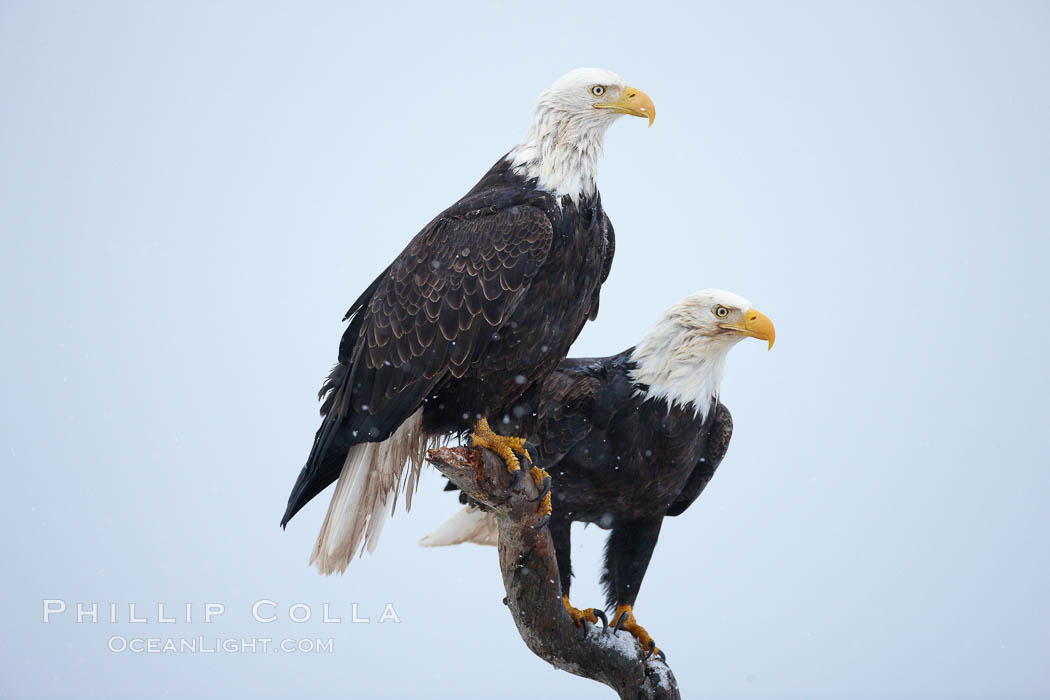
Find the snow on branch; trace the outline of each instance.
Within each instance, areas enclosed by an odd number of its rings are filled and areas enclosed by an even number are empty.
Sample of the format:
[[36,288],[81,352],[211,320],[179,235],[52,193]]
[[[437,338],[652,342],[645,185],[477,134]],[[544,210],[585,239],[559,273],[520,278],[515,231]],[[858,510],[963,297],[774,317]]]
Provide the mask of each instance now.
[[521,478],[517,487],[511,488],[511,477],[501,459],[489,450],[475,450],[460,447],[430,449],[427,460],[468,495],[495,512],[499,522],[499,560],[506,592],[505,603],[509,608],[522,639],[535,654],[555,667],[609,685],[622,699],[679,700],[680,694],[673,674],[665,662],[656,656],[649,656],[629,633],[587,624],[583,629],[575,627],[563,606],[554,548],[548,528],[532,529],[540,521],[534,500],[539,492],[529,477]]

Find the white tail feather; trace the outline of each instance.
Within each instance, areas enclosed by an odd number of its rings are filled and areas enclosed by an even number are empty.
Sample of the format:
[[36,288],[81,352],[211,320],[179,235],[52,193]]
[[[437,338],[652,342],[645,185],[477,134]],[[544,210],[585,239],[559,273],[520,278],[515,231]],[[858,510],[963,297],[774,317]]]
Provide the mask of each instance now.
[[498,537],[498,523],[495,515],[469,505],[455,513],[431,533],[419,541],[419,545],[427,547],[446,546],[469,542],[481,545],[497,546]]
[[411,508],[411,494],[417,487],[426,449],[430,442],[421,430],[422,414],[420,409],[404,422],[388,439],[378,443],[361,443],[350,448],[310,559],[310,564],[315,564],[322,574],[343,573],[353,557],[366,549],[371,553],[375,548],[389,509],[393,513],[400,488],[404,484],[406,488],[406,509]]

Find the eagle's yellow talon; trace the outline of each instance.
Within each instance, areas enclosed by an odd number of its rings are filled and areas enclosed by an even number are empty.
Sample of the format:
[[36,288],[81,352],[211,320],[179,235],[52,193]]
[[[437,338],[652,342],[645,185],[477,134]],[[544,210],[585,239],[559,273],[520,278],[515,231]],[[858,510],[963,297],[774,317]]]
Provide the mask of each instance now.
[[[654,641],[647,631],[642,626],[638,624],[633,614],[632,606],[628,605],[618,605],[615,611],[614,619],[617,620],[616,629],[624,629],[634,636],[641,644],[644,649],[649,650],[651,655],[658,655],[662,652],[656,647]],[[622,622],[619,620],[626,614]]]
[[496,433],[490,427],[486,418],[481,418],[478,422],[474,432],[470,435],[472,447],[490,449],[503,459],[507,467],[508,472],[515,473],[521,469],[521,462],[516,454],[521,454],[525,461],[531,465],[531,457],[525,447],[526,443],[525,438],[503,436]]
[[585,610],[578,609],[571,605],[568,595],[563,595],[562,600],[566,611],[573,621],[574,625],[578,627],[582,625],[584,620],[591,622],[593,624],[597,624],[598,618],[593,607]]
[[541,502],[539,510],[541,518],[550,516],[552,512],[551,485],[551,481],[549,473],[542,469],[535,466],[531,468],[530,473],[537,487],[541,488],[539,498]]
[[546,471],[533,465],[531,456],[526,448],[526,438],[502,436],[493,431],[484,417],[478,421],[475,431],[470,435],[472,448],[488,448],[502,458],[511,474],[517,474],[522,469],[518,454],[530,468],[529,472],[540,491],[539,497],[541,522],[536,528],[543,527],[548,522],[552,513],[552,502],[550,490],[550,476]]

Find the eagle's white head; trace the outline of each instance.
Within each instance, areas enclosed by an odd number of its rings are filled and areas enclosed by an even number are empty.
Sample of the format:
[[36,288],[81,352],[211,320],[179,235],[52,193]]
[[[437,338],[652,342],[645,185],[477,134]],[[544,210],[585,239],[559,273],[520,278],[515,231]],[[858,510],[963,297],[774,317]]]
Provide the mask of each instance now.
[[769,318],[752,307],[749,301],[738,295],[723,290],[707,289],[693,294],[676,303],[664,312],[651,330],[635,348],[630,359],[637,365],[632,374],[632,381],[649,386],[646,398],[663,399],[670,405],[693,406],[694,410],[706,418],[712,398],[718,396],[719,387],[725,371],[727,354],[731,348],[746,337],[754,337],[768,342],[768,348],[772,348],[776,331]]
[[534,118],[522,142],[507,155],[518,174],[530,179],[536,178],[538,186],[559,196],[569,196],[575,203],[582,196],[590,196],[595,192],[597,162],[602,152],[604,133],[616,119],[625,114],[647,118],[651,126],[655,116],[655,106],[647,94],[626,84],[620,77],[609,71],[593,68],[578,68],[564,75],[540,95],[534,107]]

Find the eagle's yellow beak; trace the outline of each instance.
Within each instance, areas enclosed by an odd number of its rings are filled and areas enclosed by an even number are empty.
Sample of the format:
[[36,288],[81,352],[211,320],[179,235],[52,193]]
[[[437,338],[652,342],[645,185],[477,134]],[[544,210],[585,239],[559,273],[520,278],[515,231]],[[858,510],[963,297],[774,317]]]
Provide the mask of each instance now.
[[744,316],[745,319],[743,323],[734,325],[730,324],[723,325],[722,328],[740,333],[744,335],[768,341],[768,350],[773,347],[775,339],[775,329],[773,324],[770,319],[761,312],[755,309],[749,309]]
[[640,117],[648,118],[649,126],[651,126],[655,118],[655,107],[651,98],[644,92],[635,88],[627,86],[618,99],[605,102],[594,103],[593,107],[597,109],[609,109],[617,112]]

